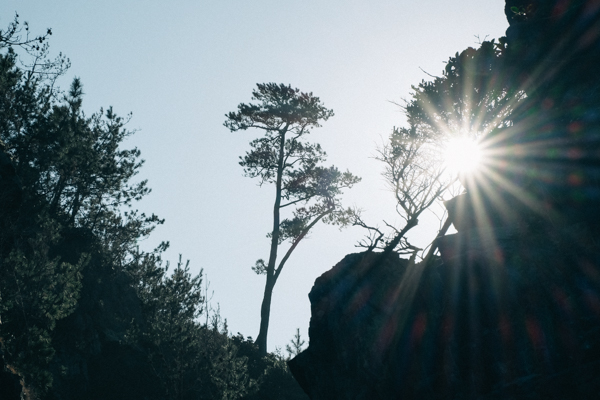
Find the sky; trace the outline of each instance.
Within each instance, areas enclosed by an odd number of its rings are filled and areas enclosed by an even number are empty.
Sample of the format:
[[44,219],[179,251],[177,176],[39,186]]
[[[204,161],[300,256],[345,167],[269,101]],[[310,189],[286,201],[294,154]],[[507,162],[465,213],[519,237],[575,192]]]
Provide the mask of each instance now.
[[[166,221],[139,245],[148,251],[166,239],[171,245],[164,258],[175,264],[180,253],[196,274],[202,269],[205,281],[210,282],[211,304],[226,319],[231,333],[257,337],[264,280],[250,269],[258,258],[268,258],[274,189],[244,176],[238,160],[249,149],[248,142],[261,134],[255,131],[229,132],[223,125],[227,111],[235,111],[239,103],[251,101],[251,92],[257,83],[271,82],[289,84],[319,97],[336,115],[310,134],[311,141],[320,143],[328,154],[327,163],[362,177],[362,182],[344,194],[344,205],[362,208],[368,224],[401,223],[395,214],[393,197],[381,175],[383,165],[373,158],[394,127],[405,123],[399,104],[410,96],[412,86],[441,73],[448,58],[486,38],[501,37],[508,26],[503,10],[504,0],[302,0],[202,0],[146,1],[4,0],[0,3],[0,24],[4,29],[18,12],[21,21],[28,21],[34,35],[52,27],[51,54],[64,53],[73,65],[59,84],[66,89],[75,76],[84,84],[84,108],[88,114],[111,105],[119,115],[133,114],[127,128],[137,131],[123,146],[140,148],[145,163],[138,177],[148,180],[153,192],[137,205],[141,211],[157,214]],[[298,329],[306,340],[310,316],[308,294],[316,278],[340,261],[346,254],[361,251],[354,246],[365,234],[359,227],[340,229],[321,224],[301,243],[285,267],[274,290],[268,346],[270,351],[285,347]],[[435,236],[440,223],[434,215],[424,216],[409,238],[417,245],[426,246]]]

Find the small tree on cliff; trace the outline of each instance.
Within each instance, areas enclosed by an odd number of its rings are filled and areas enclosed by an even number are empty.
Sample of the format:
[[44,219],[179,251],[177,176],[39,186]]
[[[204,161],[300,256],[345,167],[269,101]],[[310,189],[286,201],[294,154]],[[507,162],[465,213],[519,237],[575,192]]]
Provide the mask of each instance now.
[[[246,176],[259,179],[261,186],[266,183],[275,185],[275,196],[273,210],[273,230],[267,235],[271,240],[269,256],[267,263],[260,259],[253,268],[257,273],[267,275],[261,311],[260,329],[256,342],[262,355],[267,353],[267,336],[273,288],[286,262],[299,243],[319,221],[331,224],[344,225],[349,223],[352,211],[341,207],[339,196],[344,188],[350,188],[361,179],[348,172],[340,172],[335,166],[327,167],[320,166],[327,156],[320,145],[308,143],[304,140],[313,128],[320,126],[320,121],[326,121],[333,115],[333,111],[324,107],[319,98],[310,93],[305,93],[288,85],[270,83],[257,85],[252,97],[256,104],[240,104],[237,111],[226,115],[227,119],[224,125],[232,131],[256,128],[264,131],[264,136],[250,142],[251,149],[240,161]],[[279,245],[288,240],[291,244],[277,265]],[[291,210],[289,217],[282,219],[281,212]]]
[[[497,132],[511,126],[511,114],[524,98],[523,91],[510,85],[511,77],[505,66],[506,40],[502,38],[497,41],[484,41],[477,49],[469,48],[449,59],[442,75],[430,81],[423,81],[414,87],[411,97],[402,108],[409,124],[407,128],[394,128],[387,143],[380,149],[376,158],[384,163],[383,175],[396,198],[396,210],[403,222],[400,228],[387,223],[387,232],[376,226],[368,225],[358,217],[354,224],[367,229],[370,233],[357,245],[371,250],[390,247],[400,252],[411,253],[421,250],[407,242],[406,234],[418,224],[418,218],[437,201],[450,194],[451,189],[456,189],[459,171],[447,167],[447,156],[448,148],[458,151],[456,139],[476,140],[487,154],[484,164],[491,164],[491,158],[498,156],[498,150],[494,151],[502,138]],[[480,179],[481,173],[470,176],[462,174],[466,180]],[[447,220],[439,233],[443,235],[451,223]],[[432,255],[435,250],[435,244],[430,249],[428,256]],[[470,153],[462,156],[468,158]]]

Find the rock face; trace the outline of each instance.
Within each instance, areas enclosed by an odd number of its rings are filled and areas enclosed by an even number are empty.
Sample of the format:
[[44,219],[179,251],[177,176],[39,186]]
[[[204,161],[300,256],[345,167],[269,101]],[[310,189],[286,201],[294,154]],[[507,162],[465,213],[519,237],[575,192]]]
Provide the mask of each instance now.
[[500,240],[486,241],[483,232],[474,231],[446,238],[443,244],[444,264],[437,262],[426,267],[415,265],[392,254],[384,259],[377,253],[351,254],[316,280],[309,296],[312,307],[309,348],[288,363],[293,374],[311,399],[600,399],[600,274],[596,252],[581,252],[581,246],[571,247],[574,243],[549,241],[539,238],[517,239],[508,232]]
[[[309,295],[311,302],[312,315],[309,333],[310,343],[308,348],[289,363],[292,372],[302,387],[312,399],[330,399],[343,398],[351,394],[358,398],[375,398],[382,380],[383,367],[387,360],[388,341],[394,337],[384,330],[392,328],[397,288],[396,286],[405,270],[406,260],[401,260],[397,256],[388,258],[378,263],[379,268],[372,268],[372,263],[377,260],[378,254],[354,254],[347,256],[331,270],[319,277]],[[382,286],[383,282],[394,282],[395,284]]]

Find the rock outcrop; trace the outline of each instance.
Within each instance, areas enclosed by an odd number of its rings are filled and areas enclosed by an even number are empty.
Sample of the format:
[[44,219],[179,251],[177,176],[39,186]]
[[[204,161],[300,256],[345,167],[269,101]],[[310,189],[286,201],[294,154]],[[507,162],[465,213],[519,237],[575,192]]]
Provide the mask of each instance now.
[[600,274],[593,251],[588,253],[575,252],[568,242],[550,242],[545,239],[518,240],[508,232],[501,238],[488,242],[482,232],[446,237],[443,245],[444,263],[433,263],[426,267],[412,264],[393,255],[382,260],[377,253],[349,255],[333,268],[317,279],[310,295],[312,310],[309,348],[290,362],[292,372],[311,399],[590,399],[600,396]]

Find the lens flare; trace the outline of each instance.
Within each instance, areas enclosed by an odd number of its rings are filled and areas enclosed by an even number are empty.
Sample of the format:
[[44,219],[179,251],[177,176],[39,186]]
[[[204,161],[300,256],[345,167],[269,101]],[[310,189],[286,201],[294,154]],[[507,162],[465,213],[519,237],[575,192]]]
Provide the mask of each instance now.
[[443,151],[445,164],[447,169],[454,173],[466,173],[475,171],[480,166],[482,157],[481,147],[476,139],[465,136],[451,138],[445,145]]

